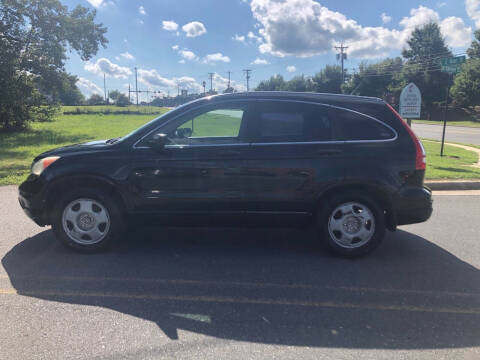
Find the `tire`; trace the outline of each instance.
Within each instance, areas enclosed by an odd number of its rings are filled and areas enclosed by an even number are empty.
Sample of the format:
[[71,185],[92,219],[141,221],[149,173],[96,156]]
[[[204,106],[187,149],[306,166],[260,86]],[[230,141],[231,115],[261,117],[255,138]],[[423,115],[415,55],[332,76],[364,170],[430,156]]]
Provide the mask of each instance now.
[[385,235],[385,217],[384,212],[375,200],[368,196],[351,193],[346,193],[333,196],[327,200],[323,208],[318,212],[317,221],[318,228],[321,239],[328,249],[335,254],[343,257],[352,258],[361,256],[369,253],[379,246]]
[[52,228],[57,239],[69,248],[77,251],[91,253],[100,251],[105,249],[116,239],[123,233],[124,227],[123,215],[114,199],[107,194],[93,189],[79,189],[62,197],[56,204],[53,210],[52,217]]

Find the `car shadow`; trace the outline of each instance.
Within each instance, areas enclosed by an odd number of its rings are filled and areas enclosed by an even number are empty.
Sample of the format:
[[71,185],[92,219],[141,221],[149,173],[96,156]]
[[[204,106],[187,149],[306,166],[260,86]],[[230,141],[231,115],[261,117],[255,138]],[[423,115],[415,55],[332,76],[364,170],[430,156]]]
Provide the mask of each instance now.
[[50,229],[16,244],[1,260],[13,286],[20,295],[53,301],[103,307],[154,322],[172,339],[181,339],[183,330],[229,340],[298,346],[382,349],[423,349],[480,346],[480,271],[426,239],[402,230],[388,234],[382,246],[369,256],[353,260],[338,258],[316,247],[315,235],[302,229],[186,228],[148,228],[131,232],[109,252],[88,255],[71,252],[56,242]]

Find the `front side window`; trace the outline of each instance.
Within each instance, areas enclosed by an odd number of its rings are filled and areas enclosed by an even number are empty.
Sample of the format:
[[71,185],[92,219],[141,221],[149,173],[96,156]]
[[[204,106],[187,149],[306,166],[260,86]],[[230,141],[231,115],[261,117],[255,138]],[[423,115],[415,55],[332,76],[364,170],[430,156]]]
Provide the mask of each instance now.
[[157,132],[166,133],[170,145],[209,145],[239,143],[242,124],[246,110],[245,107],[239,106],[233,107],[225,106],[223,107],[210,108],[203,110],[193,111],[182,116],[171,124],[167,124],[164,128],[160,128]]

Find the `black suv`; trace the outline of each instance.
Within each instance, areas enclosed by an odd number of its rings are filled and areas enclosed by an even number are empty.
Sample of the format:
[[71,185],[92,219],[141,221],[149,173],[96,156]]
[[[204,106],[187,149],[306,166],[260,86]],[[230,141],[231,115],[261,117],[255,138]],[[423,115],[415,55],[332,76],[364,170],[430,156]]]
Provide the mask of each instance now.
[[224,224],[232,220],[237,224],[262,223],[315,225],[323,242],[333,251],[343,256],[357,256],[372,251],[381,241],[387,228],[392,231],[399,225],[426,221],[432,213],[431,191],[423,185],[425,166],[425,154],[422,144],[393,108],[380,99],[328,94],[275,92],[253,92],[206,97],[179,107],[157,118],[124,137],[64,147],[44,153],[34,159],[31,175],[19,187],[19,201],[26,213],[40,226],[51,224],[58,239],[73,249],[91,251],[102,249],[122,234],[127,217],[153,215],[170,223]]

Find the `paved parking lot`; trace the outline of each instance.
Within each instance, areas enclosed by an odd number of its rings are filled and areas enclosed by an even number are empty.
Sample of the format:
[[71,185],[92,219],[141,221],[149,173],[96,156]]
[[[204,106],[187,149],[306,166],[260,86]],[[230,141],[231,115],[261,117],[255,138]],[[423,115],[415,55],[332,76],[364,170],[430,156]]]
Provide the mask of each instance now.
[[0,190],[0,359],[156,359],[160,358],[213,359],[395,359],[480,359],[480,353],[480,196],[436,195],[433,219],[424,224],[403,227],[395,233],[389,233],[383,245],[369,257],[353,260],[336,258],[316,247],[314,237],[309,231],[300,229],[184,228],[152,228],[133,231],[110,252],[93,255],[83,255],[70,252],[57,243],[48,228],[39,228],[23,215],[16,201],[16,188],[3,186]]

